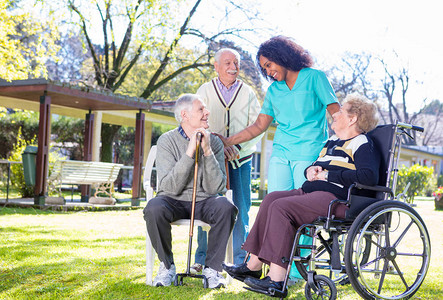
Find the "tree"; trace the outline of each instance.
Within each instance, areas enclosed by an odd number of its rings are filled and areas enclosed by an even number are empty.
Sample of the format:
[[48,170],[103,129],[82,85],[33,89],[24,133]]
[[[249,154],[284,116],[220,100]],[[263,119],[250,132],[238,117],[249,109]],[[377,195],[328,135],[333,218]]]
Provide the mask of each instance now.
[[[224,10],[214,10],[223,14],[217,18],[223,20],[239,11],[245,16],[237,23],[231,20],[231,26],[227,26],[221,21],[220,27],[206,26],[194,26],[193,21],[203,0],[197,0],[190,6],[184,20],[178,12],[189,5],[186,1],[175,1],[137,0],[122,2],[109,0],[105,1],[82,1],[82,6],[75,0],[68,0],[68,5],[74,16],[76,16],[82,33],[86,40],[85,44],[91,56],[94,82],[87,82],[95,87],[115,92],[128,91],[125,87],[129,78],[136,76],[133,71],[141,59],[147,68],[146,77],[141,77],[145,84],[137,96],[147,98],[153,98],[155,92],[177,79],[186,72],[196,70],[204,74],[206,69],[212,65],[210,60],[216,50],[223,46],[223,38],[239,38],[241,33],[259,29],[252,27],[248,28],[240,24],[257,18],[255,13],[251,13],[244,4],[235,3],[231,0],[225,1]],[[116,128],[106,128],[111,125],[103,124],[104,133],[112,136],[103,136],[107,141],[103,143],[102,152],[102,160],[109,159],[111,155],[113,137],[117,131]],[[180,50],[188,47],[180,48],[179,43],[193,45],[192,51],[193,55],[179,56]],[[100,29],[102,36],[102,41],[101,45],[94,44],[93,35]],[[101,19],[99,25],[93,24],[92,12]],[[121,43],[118,39],[118,29],[125,28]],[[199,10],[207,16],[207,10]],[[216,28],[215,33],[207,28]],[[181,23],[173,22],[181,19]]]
[[90,56],[84,47],[80,35],[73,33],[63,34],[60,39],[56,43],[59,47],[56,58],[49,59],[46,64],[48,72],[48,77],[53,80],[57,80],[65,82],[77,82],[83,79],[82,73],[81,72],[83,64]]
[[342,56],[340,62],[335,64],[328,70],[326,72],[330,80],[336,94],[339,99],[344,99],[349,93],[360,92],[370,99],[376,98],[370,92],[372,87],[368,81],[368,74],[370,71],[370,66],[372,58],[372,55],[367,53],[355,53],[345,52]]
[[54,137],[53,141],[59,144],[59,148],[63,149],[63,153],[69,152],[69,158],[73,160],[83,160],[84,152],[84,126],[85,122],[81,119],[64,116],[60,116],[52,122],[51,132]]
[[58,37],[58,33],[50,16],[40,19],[18,7],[21,2],[9,0],[0,0],[0,77],[8,81],[18,79],[26,79],[30,77],[46,77],[47,73],[45,65],[47,59],[55,56],[58,46],[54,44]]
[[0,158],[5,159],[11,155],[11,153],[16,145],[17,141],[18,132],[20,132],[20,138],[24,144],[30,144],[36,137],[38,133],[38,112],[17,110],[17,111],[5,109],[7,108],[0,107],[0,140],[2,141],[0,144]]
[[326,71],[330,79],[339,99],[343,99],[348,93],[357,92],[363,94],[369,99],[377,102],[382,124],[393,123],[397,121],[421,126],[425,128],[425,132],[419,135],[414,131],[410,132],[414,140],[404,137],[404,142],[408,144],[437,145],[443,141],[441,118],[443,108],[438,100],[435,100],[426,106],[427,100],[426,96],[422,98],[422,106],[418,111],[410,112],[410,87],[411,83],[415,83],[419,86],[424,84],[419,81],[414,81],[410,74],[409,69],[406,63],[400,61],[398,54],[394,52],[394,58],[388,58],[387,55],[382,58],[377,56],[365,53],[344,53],[341,62],[334,65]]
[[[426,103],[426,98],[423,99],[423,106],[418,112],[409,113],[408,108],[408,103],[407,98],[411,80],[408,67],[402,65],[397,69],[391,68],[383,58],[379,58],[384,70],[384,77],[382,80],[382,87],[381,92],[384,96],[388,108],[387,117],[383,116],[385,122],[390,123],[395,123],[396,121],[418,125],[422,124],[417,124],[418,118],[423,112],[424,106]],[[412,130],[411,135],[415,138],[412,140],[404,136],[404,143],[416,145],[416,132]],[[400,93],[400,103],[395,102],[395,92]]]
[[443,144],[443,140],[442,127],[443,125],[441,121],[443,113],[443,105],[440,101],[435,99],[430,103],[423,108],[422,114],[418,116],[418,120],[421,126],[425,127],[425,131],[421,134],[420,139],[422,145],[427,146],[440,146]]

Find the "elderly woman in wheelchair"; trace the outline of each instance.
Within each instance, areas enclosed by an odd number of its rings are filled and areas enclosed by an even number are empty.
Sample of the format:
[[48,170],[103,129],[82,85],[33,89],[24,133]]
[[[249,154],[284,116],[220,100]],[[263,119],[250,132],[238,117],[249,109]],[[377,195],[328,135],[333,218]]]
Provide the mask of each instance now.
[[[300,189],[270,193],[263,200],[253,226],[243,247],[249,254],[249,260],[237,265],[223,265],[224,270],[234,278],[245,283],[247,289],[276,297],[286,297],[288,279],[292,260],[307,283],[305,289],[305,298],[335,299],[337,294],[335,282],[350,283],[363,299],[398,299],[409,298],[418,290],[426,275],[430,259],[430,240],[425,224],[416,211],[406,204],[394,199],[398,159],[403,135],[409,135],[404,129],[423,131],[420,127],[402,123],[380,126],[374,130],[378,121],[375,104],[361,96],[353,94],[346,97],[339,112],[334,113],[332,127],[336,134],[328,140],[315,162],[305,170],[306,181]],[[302,234],[313,236],[312,245],[298,245]],[[261,280],[263,264],[269,265],[269,272]],[[317,271],[326,272],[329,276],[317,275]],[[308,249],[310,254],[303,254]],[[330,237],[324,238],[323,233]]]
[[[225,265],[224,269],[233,277],[244,282],[253,289],[266,291],[270,288],[282,289],[293,243],[293,238],[298,228],[302,225],[313,221],[318,217],[327,215],[330,202],[335,199],[345,199],[349,186],[355,182],[367,185],[374,185],[378,183],[379,165],[379,155],[369,137],[364,134],[376,127],[378,121],[375,104],[361,96],[354,94],[346,98],[339,112],[332,115],[333,121],[331,127],[335,133],[326,143],[317,160],[305,170],[306,181],[301,188],[290,191],[279,191],[268,194],[264,199],[261,205],[254,224],[245,243],[242,247],[250,253],[250,259],[245,263],[238,265]],[[347,207],[339,202],[334,208],[335,217],[344,217]],[[270,265],[269,273],[261,280],[262,263]]]

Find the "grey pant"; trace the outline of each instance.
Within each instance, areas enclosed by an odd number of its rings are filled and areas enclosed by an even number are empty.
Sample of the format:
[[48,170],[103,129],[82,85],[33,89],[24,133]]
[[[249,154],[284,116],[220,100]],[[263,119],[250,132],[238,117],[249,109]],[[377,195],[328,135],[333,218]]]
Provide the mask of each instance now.
[[[180,219],[189,219],[191,215],[191,207],[192,203],[188,201],[181,201],[165,196],[157,196],[149,201],[144,210],[144,218],[146,222],[147,228],[153,247],[157,253],[160,261],[164,263],[167,269],[174,263],[172,249],[171,223]],[[211,225],[208,237],[208,247],[205,265],[218,271],[222,270],[221,265],[225,256],[227,243],[235,222],[238,211],[234,204],[225,197],[217,197],[206,198],[205,200],[196,202],[195,211],[195,219],[201,220]]]

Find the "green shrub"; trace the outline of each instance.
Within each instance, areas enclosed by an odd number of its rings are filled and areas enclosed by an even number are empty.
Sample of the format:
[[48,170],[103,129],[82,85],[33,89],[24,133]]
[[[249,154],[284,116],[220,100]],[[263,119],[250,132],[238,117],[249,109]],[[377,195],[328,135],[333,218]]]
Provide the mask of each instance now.
[[425,188],[423,192],[423,195],[428,197],[432,197],[432,193],[436,190],[438,186],[437,183],[437,175],[433,174],[432,174],[431,178],[428,183],[428,184]]
[[259,191],[260,183],[260,178],[256,178],[258,179],[252,179],[251,182],[251,192],[253,193],[257,193]]
[[433,167],[421,166],[416,164],[409,168],[402,166],[399,171],[398,176],[397,192],[402,193],[409,181],[411,183],[406,195],[408,203],[413,203],[414,196],[420,195],[424,195],[429,187],[432,183],[433,175]]
[[[22,197],[34,197],[34,186],[28,186],[25,184],[24,173],[22,164],[11,164],[11,180],[12,186],[18,190]],[[16,143],[13,148],[11,154],[8,159],[10,161],[14,161],[18,162],[22,161],[22,154],[28,144],[22,135],[22,131],[20,126],[18,133]],[[34,137],[29,144],[33,144],[35,141]]]
[[[258,179],[252,179],[251,182],[251,192],[254,193],[258,193],[260,189],[260,178],[256,178]],[[265,181],[265,190],[267,190],[267,181]]]
[[443,175],[439,175],[437,179],[437,186],[439,187],[443,186]]
[[[30,197],[34,197],[34,186],[27,186],[25,182],[23,164],[11,164],[11,183],[14,188],[19,192],[22,198]],[[23,138],[21,128],[19,128],[17,139],[10,156],[8,159],[10,161],[22,162],[22,155],[27,145],[35,144],[35,136],[29,143]],[[49,165],[48,176],[51,174],[55,161],[65,159],[67,158],[55,152],[49,152]]]

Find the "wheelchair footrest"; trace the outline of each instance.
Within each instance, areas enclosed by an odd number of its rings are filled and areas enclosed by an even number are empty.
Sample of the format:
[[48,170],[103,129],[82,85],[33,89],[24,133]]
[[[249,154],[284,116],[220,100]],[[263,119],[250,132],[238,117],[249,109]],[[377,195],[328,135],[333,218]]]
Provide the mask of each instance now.
[[276,290],[278,289],[269,288],[267,291],[259,289],[255,289],[251,287],[243,287],[247,290],[264,294],[268,296],[280,298],[285,298],[287,295],[287,289],[284,290],[286,291]]
[[343,286],[349,284],[350,284],[350,280],[349,277],[345,277],[345,278],[339,281],[339,284]]

